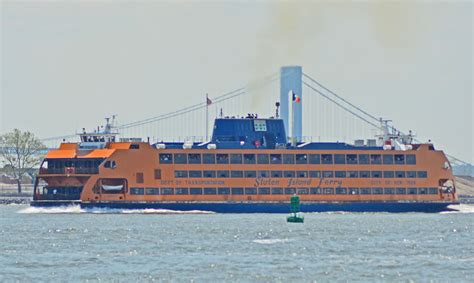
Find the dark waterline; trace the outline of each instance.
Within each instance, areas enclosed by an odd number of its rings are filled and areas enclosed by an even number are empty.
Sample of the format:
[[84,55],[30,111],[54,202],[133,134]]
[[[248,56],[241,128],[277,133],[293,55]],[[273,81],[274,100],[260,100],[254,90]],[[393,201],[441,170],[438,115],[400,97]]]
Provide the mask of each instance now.
[[0,258],[0,281],[152,281],[156,280],[187,281],[307,281],[431,281],[474,281],[474,213],[414,214],[347,214],[333,213],[305,214],[305,224],[286,224],[286,215],[256,214],[160,214],[155,211],[135,211],[101,210],[85,212],[77,207],[65,209],[42,209],[25,206],[0,206],[0,236],[2,240]]

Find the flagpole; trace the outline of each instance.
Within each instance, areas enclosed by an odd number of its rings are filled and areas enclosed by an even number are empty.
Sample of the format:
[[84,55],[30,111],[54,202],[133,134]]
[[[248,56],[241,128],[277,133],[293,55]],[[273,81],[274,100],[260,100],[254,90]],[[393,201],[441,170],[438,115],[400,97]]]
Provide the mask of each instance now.
[[208,104],[209,98],[208,100],[208,95],[206,92],[206,141],[208,141],[208,119],[209,113],[208,115],[209,106],[209,102]]
[[292,104],[292,127],[291,131],[292,139],[292,144],[295,145],[296,145],[295,128],[295,101],[293,101],[293,96],[290,103]]

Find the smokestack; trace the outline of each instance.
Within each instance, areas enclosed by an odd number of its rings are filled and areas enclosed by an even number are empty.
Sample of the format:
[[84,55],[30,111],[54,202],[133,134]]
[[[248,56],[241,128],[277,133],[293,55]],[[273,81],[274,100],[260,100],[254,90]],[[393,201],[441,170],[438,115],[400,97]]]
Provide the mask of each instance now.
[[301,100],[303,99],[302,88],[302,66],[285,66],[280,68],[280,105],[281,103],[280,114],[281,118],[284,120],[285,130],[288,136],[290,133],[290,118],[289,120],[290,109],[291,105],[294,112],[292,115],[292,119],[294,119],[292,128],[291,137],[296,138],[296,140],[301,141],[302,139],[302,105],[303,101],[300,103],[293,102],[291,97],[288,96],[290,90],[298,96]]

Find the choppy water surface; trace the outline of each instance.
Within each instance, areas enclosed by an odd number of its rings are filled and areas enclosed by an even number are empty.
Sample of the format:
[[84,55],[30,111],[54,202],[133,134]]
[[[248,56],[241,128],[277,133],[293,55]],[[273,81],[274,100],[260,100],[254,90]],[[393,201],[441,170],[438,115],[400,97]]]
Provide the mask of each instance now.
[[195,281],[199,282],[214,281],[371,281],[474,281],[474,207],[464,207],[463,211],[472,213],[414,214],[351,214],[333,213],[305,214],[305,224],[286,223],[286,215],[254,214],[211,214],[198,212],[181,214],[168,211],[145,210],[137,211],[103,210],[85,211],[77,207],[49,209],[32,208],[25,206],[0,206],[0,281]]

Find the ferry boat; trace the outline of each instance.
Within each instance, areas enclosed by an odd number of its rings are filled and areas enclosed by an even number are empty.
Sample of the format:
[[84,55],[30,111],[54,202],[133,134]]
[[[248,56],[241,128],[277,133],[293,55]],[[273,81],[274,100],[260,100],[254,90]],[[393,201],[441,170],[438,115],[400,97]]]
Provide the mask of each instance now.
[[208,142],[165,142],[153,143],[130,139],[118,139],[109,119],[103,131],[82,132],[78,143],[62,143],[58,149],[49,151],[43,161],[35,184],[33,206],[79,205],[85,207],[140,209],[198,210],[222,213],[288,213],[290,209],[290,196],[297,195],[301,198],[301,212],[347,211],[352,212],[437,212],[449,209],[449,205],[457,203],[456,191],[451,166],[443,151],[438,150],[430,143],[414,144],[411,135],[401,135],[390,130],[385,123],[384,133],[377,140],[356,141],[353,145],[339,142],[302,142],[287,137],[283,120],[277,117],[263,119],[250,114],[245,117],[222,117],[215,119],[212,137]]

